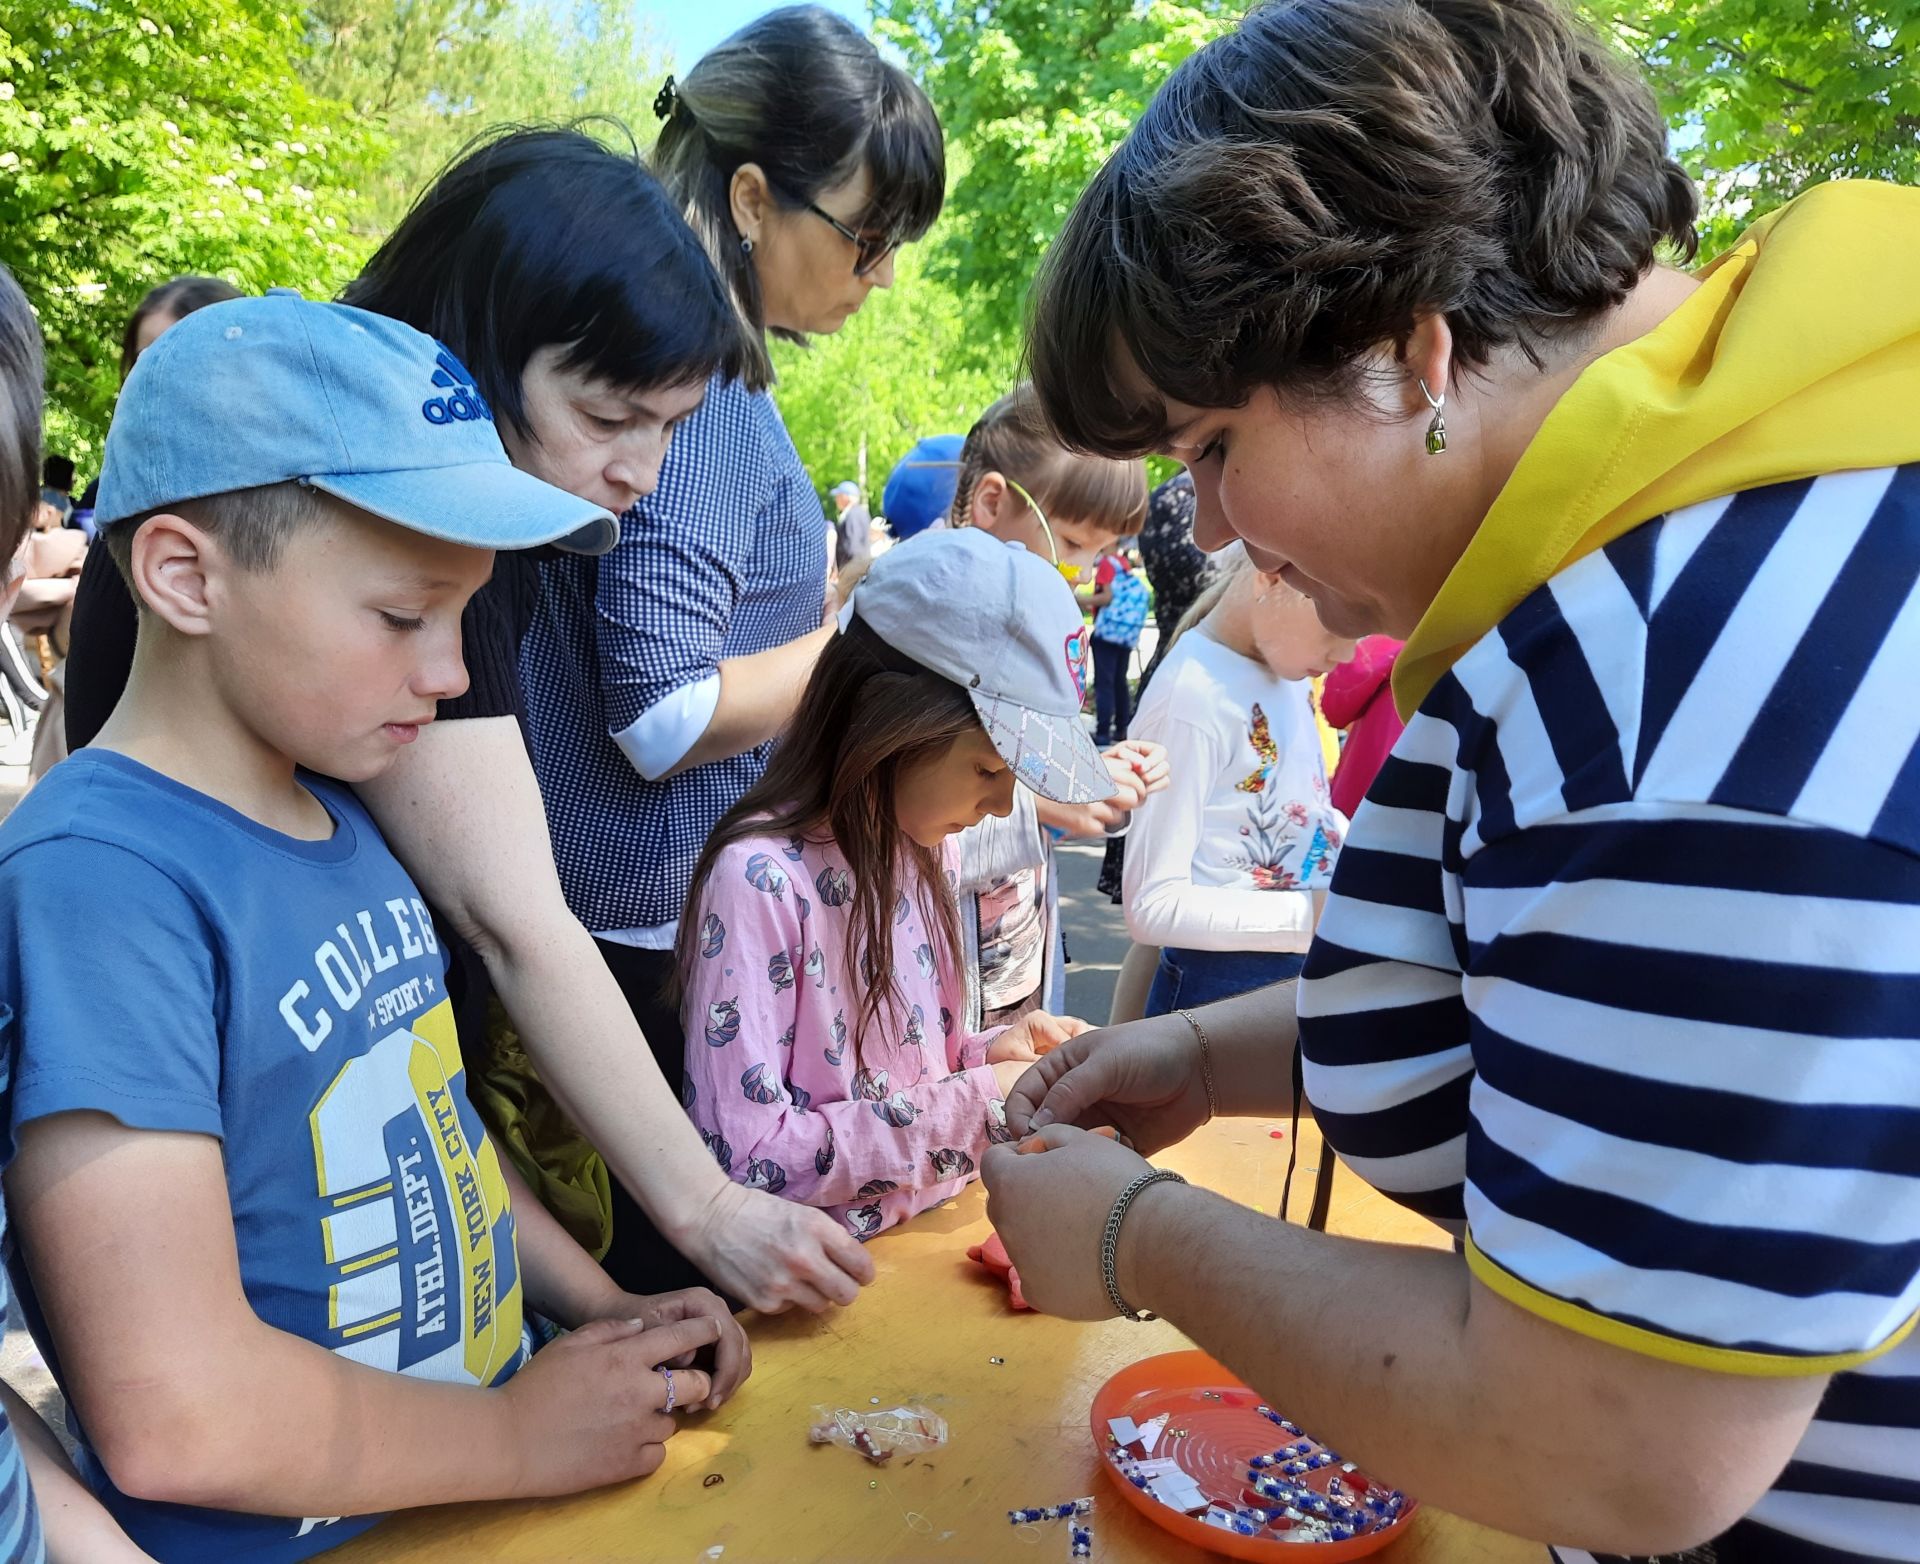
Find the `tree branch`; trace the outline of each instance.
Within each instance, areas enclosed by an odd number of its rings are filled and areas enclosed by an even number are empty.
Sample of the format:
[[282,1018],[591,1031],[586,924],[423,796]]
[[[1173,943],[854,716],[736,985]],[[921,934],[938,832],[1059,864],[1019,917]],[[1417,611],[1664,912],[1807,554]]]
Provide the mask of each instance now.
[[1744,66],[1749,66],[1756,73],[1780,86],[1805,97],[1813,97],[1817,90],[1813,86],[1789,78],[1763,65],[1754,65],[1750,51],[1729,41],[1710,37],[1706,42],[1711,47],[1725,54],[1731,59]]

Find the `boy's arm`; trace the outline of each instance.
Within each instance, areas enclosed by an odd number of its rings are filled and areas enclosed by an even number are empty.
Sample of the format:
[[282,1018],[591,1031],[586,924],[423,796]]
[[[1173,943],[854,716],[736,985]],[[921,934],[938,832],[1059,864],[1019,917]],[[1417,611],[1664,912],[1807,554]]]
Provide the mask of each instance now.
[[[661,1330],[602,1323],[555,1344],[500,1390],[435,1383],[361,1365],[260,1321],[243,1292],[220,1145],[208,1135],[130,1129],[100,1112],[65,1112],[27,1123],[6,1184],[25,1259],[67,1374],[68,1389],[96,1451],[122,1492],[145,1499],[286,1516],[334,1516],[445,1502],[574,1491],[652,1471],[674,1426],[660,1411],[665,1389],[652,1367],[715,1340],[717,1321],[698,1320]],[[708,1396],[706,1375],[690,1369],[680,1379],[681,1400]]]

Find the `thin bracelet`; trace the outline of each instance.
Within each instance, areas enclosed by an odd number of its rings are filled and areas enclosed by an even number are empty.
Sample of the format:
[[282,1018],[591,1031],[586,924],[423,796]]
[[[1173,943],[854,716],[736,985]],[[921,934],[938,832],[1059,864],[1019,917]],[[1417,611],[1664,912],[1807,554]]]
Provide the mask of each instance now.
[[1219,1113],[1209,1039],[1201,1024],[1191,1012],[1183,1009],[1177,1012],[1192,1028],[1200,1044],[1203,1080],[1210,1118],[1217,1117]]
[[1111,1210],[1102,1236],[1100,1256],[1104,1282],[1109,1300],[1119,1316],[1139,1322],[1155,1318],[1149,1311],[1133,1309],[1124,1299],[1118,1287],[1117,1270],[1117,1243],[1121,1226],[1128,1209],[1141,1192],[1155,1183],[1166,1181],[1186,1183],[1180,1175],[1170,1170],[1154,1169],[1139,1176],[1121,1193]]

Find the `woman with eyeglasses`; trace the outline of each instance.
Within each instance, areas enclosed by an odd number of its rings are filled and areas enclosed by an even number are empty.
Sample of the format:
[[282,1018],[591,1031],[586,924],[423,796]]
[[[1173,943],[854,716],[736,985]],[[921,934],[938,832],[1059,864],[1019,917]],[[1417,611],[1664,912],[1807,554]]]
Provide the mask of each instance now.
[[[896,247],[925,233],[942,207],[945,170],[941,128],[924,92],[846,21],[814,5],[769,12],[706,54],[678,83],[670,78],[654,104],[662,123],[653,166],[718,267],[745,346],[743,373],[713,377],[703,403],[679,428],[655,489],[623,517],[621,542],[610,555],[544,563],[540,607],[520,659],[531,745],[563,888],[574,913],[594,935],[670,1082],[683,1081],[682,1033],[669,989],[676,932],[695,865],[715,825],[758,779],[832,631],[821,624],[827,565],[821,506],[773,400],[769,335],[796,341],[839,330],[877,287],[891,286]],[[645,1277],[672,1255],[643,1212],[616,1186],[609,1271],[616,1279]]]

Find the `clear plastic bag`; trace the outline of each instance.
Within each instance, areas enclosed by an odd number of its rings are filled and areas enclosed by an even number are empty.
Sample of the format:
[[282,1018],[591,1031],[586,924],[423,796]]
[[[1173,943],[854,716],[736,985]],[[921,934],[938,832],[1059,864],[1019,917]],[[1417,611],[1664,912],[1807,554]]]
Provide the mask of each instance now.
[[948,1440],[948,1426],[939,1415],[923,1405],[914,1403],[883,1410],[877,1407],[853,1409],[814,1405],[809,1441],[816,1444],[837,1444],[856,1451],[874,1465],[886,1464],[896,1453],[917,1454],[943,1446]]

